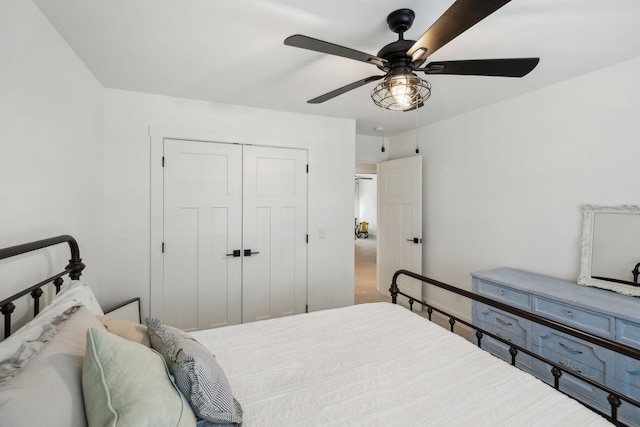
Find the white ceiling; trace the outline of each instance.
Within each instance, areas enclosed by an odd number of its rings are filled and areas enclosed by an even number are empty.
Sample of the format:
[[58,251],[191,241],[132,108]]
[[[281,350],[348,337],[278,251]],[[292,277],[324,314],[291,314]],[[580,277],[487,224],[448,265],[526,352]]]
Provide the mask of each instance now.
[[[416,124],[416,112],[383,112],[369,99],[373,83],[318,105],[306,104],[307,100],[363,78],[381,73],[376,67],[356,61],[286,46],[282,43],[287,36],[298,33],[373,54],[398,37],[387,28],[386,17],[392,10],[410,7],[417,14],[414,24],[404,37],[416,40],[452,4],[453,0],[321,0],[33,0],[106,88],[119,89],[277,110],[356,119],[358,135],[381,135],[374,129],[384,123],[384,137],[413,128]],[[510,57],[541,57],[540,65],[524,78],[506,78],[434,75],[424,76],[432,85],[432,96],[417,114],[420,125],[430,123],[640,56],[640,0],[514,0],[429,57],[432,61]]]

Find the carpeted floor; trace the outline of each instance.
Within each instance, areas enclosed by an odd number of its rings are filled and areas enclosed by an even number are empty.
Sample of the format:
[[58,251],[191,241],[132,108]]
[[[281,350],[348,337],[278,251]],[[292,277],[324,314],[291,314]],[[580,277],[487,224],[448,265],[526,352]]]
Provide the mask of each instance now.
[[376,289],[376,239],[371,234],[369,238],[363,238],[355,239],[355,281],[354,285],[355,291],[355,304],[359,304],[373,302],[391,301],[389,294],[381,294]]

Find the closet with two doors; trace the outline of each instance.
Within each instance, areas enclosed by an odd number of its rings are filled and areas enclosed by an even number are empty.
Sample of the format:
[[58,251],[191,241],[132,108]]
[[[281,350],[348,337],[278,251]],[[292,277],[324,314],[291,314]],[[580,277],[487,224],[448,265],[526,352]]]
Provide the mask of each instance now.
[[165,323],[186,330],[210,328],[305,312],[307,301],[307,151],[298,149],[169,139],[163,139],[163,225],[162,284],[151,283],[152,301],[163,301],[151,307],[152,315],[162,318]]

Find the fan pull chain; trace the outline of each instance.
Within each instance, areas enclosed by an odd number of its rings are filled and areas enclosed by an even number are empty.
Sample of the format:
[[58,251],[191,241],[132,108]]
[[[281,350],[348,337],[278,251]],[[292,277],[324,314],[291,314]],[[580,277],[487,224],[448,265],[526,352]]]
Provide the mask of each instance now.
[[381,109],[382,122],[381,131],[382,139],[382,143],[381,152],[385,153],[384,136],[385,125],[384,118],[384,109]]
[[419,131],[418,124],[418,113],[419,107],[416,107],[415,111],[416,111],[415,117],[416,133],[416,146],[415,153],[418,154],[419,154],[420,151],[419,146],[419,142],[418,135]]

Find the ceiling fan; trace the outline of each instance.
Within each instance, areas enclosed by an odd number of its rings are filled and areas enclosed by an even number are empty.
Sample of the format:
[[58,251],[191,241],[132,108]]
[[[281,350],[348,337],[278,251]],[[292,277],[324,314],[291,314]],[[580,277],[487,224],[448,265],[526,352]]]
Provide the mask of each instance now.
[[371,76],[347,85],[312,99],[307,102],[315,104],[324,102],[352,90],[372,82],[383,79],[374,89],[371,95],[376,105],[393,110],[408,111],[421,107],[430,94],[430,84],[419,77],[415,73],[461,75],[512,77],[522,77],[534,69],[539,62],[539,58],[484,59],[431,62],[422,67],[427,58],[456,37],[509,2],[511,0],[457,0],[417,41],[404,39],[403,34],[412,26],[415,16],[411,9],[399,9],[388,15],[387,22],[391,30],[398,34],[398,40],[383,47],[375,56],[356,50],[299,34],[286,38],[283,44],[347,58],[375,65],[386,74]]

